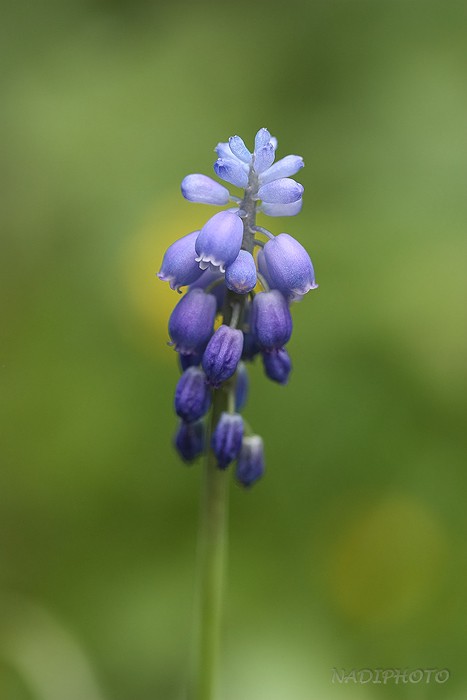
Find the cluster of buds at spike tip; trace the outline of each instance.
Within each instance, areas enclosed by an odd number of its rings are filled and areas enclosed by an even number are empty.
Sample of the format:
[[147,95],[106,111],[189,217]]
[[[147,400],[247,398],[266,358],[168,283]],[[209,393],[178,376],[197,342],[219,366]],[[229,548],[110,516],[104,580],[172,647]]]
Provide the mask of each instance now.
[[292,178],[304,165],[301,156],[289,155],[275,162],[277,140],[263,127],[256,135],[252,153],[240,137],[234,136],[216,147],[217,159],[213,169],[220,179],[243,190],[242,196],[232,195],[227,187],[204,174],[189,174],[181,183],[182,194],[188,201],[230,207],[213,215],[201,229],[187,234],[172,244],[165,253],[158,277],[177,291],[182,287],[189,287],[176,306],[169,320],[170,343],[179,354],[182,373],[175,391],[175,410],[181,421],[174,442],[181,457],[190,463],[206,449],[206,417],[212,404],[213,392],[227,390],[229,410],[221,413],[210,437],[219,468],[224,469],[236,461],[236,477],[241,484],[250,487],[264,472],[263,440],[248,429],[240,413],[246,402],[248,391],[247,362],[252,362],[260,353],[266,377],[280,384],[287,384],[292,366],[286,346],[292,334],[291,302],[300,300],[309,291],[317,287],[311,258],[301,244],[286,232],[275,235],[255,223],[258,211],[271,217],[292,216],[301,211],[303,187]]

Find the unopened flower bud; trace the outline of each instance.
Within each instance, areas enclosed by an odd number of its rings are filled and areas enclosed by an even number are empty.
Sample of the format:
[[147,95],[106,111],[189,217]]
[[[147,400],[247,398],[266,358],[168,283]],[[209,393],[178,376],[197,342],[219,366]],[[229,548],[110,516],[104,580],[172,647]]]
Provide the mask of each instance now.
[[261,477],[264,471],[264,451],[262,438],[256,435],[243,438],[241,451],[237,461],[236,476],[237,480],[243,485],[247,487],[252,485],[255,481]]
[[205,430],[203,421],[199,421],[192,423],[186,423],[181,420],[174,439],[174,444],[181,457],[187,462],[191,462],[203,453],[205,445]]
[[257,278],[255,261],[251,253],[244,250],[240,250],[236,259],[231,264],[226,267],[225,276],[225,281],[228,288],[233,291],[240,294],[245,294],[251,291],[256,285]]
[[286,384],[292,367],[290,356],[285,348],[279,348],[279,349],[263,352],[263,363],[265,372],[268,378],[281,384]]
[[235,394],[235,410],[239,413],[244,407],[247,400],[249,384],[248,372],[244,362],[239,362],[236,375]]
[[206,175],[200,174],[190,174],[184,178],[181,184],[181,190],[184,197],[189,201],[217,205],[223,205],[228,203],[230,195],[228,190],[222,185]]
[[292,331],[292,320],[288,304],[283,295],[278,290],[272,290],[268,292],[261,292],[255,295],[252,306],[251,320],[250,322],[251,330],[258,344],[262,349],[269,350],[281,348],[289,341]]
[[280,178],[264,185],[259,188],[258,195],[259,199],[265,202],[270,203],[287,204],[292,203],[300,199],[304,190],[303,186],[290,178]]
[[243,332],[225,325],[221,325],[214,334],[209,342],[203,355],[202,365],[207,377],[208,381],[213,387],[217,387],[233,375],[241,358],[243,346]]
[[216,457],[220,468],[225,469],[239,455],[242,445],[242,441],[244,429],[242,417],[237,413],[230,414],[224,411],[220,417],[212,436],[211,446]]
[[178,303],[174,309],[169,320],[169,334],[176,350],[182,354],[194,354],[204,349],[212,333],[216,312],[216,298],[210,294],[206,294],[201,288],[196,288],[187,292]]
[[174,404],[177,415],[187,423],[196,421],[206,414],[211,404],[211,395],[209,387],[207,386],[205,374],[199,367],[189,367],[181,376],[176,387]]

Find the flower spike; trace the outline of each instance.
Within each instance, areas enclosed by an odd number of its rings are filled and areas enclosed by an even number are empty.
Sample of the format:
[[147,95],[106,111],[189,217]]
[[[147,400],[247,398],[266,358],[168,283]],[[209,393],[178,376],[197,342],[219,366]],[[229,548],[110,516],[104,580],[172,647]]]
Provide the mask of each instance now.
[[[263,439],[251,433],[241,415],[248,392],[248,374],[245,363],[252,363],[261,355],[265,376],[283,386],[289,381],[292,365],[286,346],[290,339],[293,325],[290,305],[317,287],[311,258],[301,244],[286,232],[277,235],[256,223],[257,212],[273,217],[291,217],[299,213],[302,207],[304,187],[293,178],[305,165],[300,155],[287,155],[276,161],[277,139],[264,127],[256,133],[252,149],[237,135],[217,144],[214,171],[221,180],[244,190],[242,197],[230,193],[227,186],[208,176],[198,173],[187,175],[181,183],[182,194],[188,201],[227,207],[210,217],[200,230],[187,234],[171,245],[164,256],[158,276],[176,290],[188,285],[188,291],[177,304],[169,320],[171,343],[179,354],[182,372],[175,393],[175,411],[181,420],[175,439],[175,447],[185,461],[192,461],[204,449],[211,450],[219,469],[225,469],[236,460],[236,478],[243,486],[250,486],[262,476],[264,469]],[[205,425],[208,415],[212,427],[206,432]],[[211,435],[209,446],[205,439],[205,434]]]

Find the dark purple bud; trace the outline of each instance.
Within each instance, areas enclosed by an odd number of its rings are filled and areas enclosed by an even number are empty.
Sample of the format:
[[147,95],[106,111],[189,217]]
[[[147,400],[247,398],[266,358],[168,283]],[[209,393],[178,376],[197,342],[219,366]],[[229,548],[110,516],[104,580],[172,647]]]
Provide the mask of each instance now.
[[263,363],[265,372],[268,378],[281,384],[286,384],[292,367],[290,357],[286,349],[281,347],[280,349],[263,352]]
[[195,231],[174,242],[167,250],[163,259],[160,271],[157,275],[161,280],[169,282],[171,288],[178,290],[181,286],[190,285],[201,276],[202,271],[195,259],[196,255],[195,244],[199,231]]
[[174,404],[177,415],[184,421],[189,423],[196,421],[205,415],[210,406],[211,400],[211,393],[209,387],[207,386],[205,374],[199,367],[189,367],[182,375],[179,380],[176,387]]
[[205,431],[203,421],[199,421],[194,423],[185,423],[181,420],[174,439],[174,444],[179,454],[185,461],[190,462],[203,453],[205,445]]
[[248,374],[246,366],[244,362],[240,362],[237,368],[235,390],[235,409],[238,413],[243,409],[246,403],[248,394],[249,382]]
[[212,333],[216,312],[216,298],[210,294],[206,294],[202,289],[196,288],[187,292],[178,303],[174,309],[169,320],[169,334],[176,350],[182,354],[195,354],[204,348]]
[[290,235],[283,233],[266,243],[263,250],[264,260],[266,264],[269,278],[272,287],[281,291],[286,297],[291,298],[297,295],[304,295],[310,290],[317,287],[315,280],[313,265],[307,252],[303,246]]
[[220,468],[225,469],[239,455],[242,445],[242,441],[244,429],[242,417],[238,413],[230,414],[224,411],[220,417],[212,436],[211,446],[216,457]]
[[278,290],[272,290],[268,292],[261,292],[255,295],[252,306],[250,325],[251,330],[259,346],[265,350],[269,350],[282,348],[290,339],[292,331],[292,320],[288,304],[283,295]]
[[234,292],[241,294],[245,294],[251,291],[256,285],[257,278],[255,261],[251,253],[244,250],[240,250],[237,257],[234,262],[227,266],[225,272],[225,279],[227,287]]
[[264,471],[264,453],[263,442],[260,436],[254,435],[243,439],[241,451],[237,461],[236,478],[241,484],[247,487],[251,486],[255,481],[261,477]]
[[242,353],[243,345],[243,332],[225,325],[221,325],[214,334],[209,342],[203,355],[202,365],[207,377],[208,381],[213,387],[217,387],[233,375],[236,369]]

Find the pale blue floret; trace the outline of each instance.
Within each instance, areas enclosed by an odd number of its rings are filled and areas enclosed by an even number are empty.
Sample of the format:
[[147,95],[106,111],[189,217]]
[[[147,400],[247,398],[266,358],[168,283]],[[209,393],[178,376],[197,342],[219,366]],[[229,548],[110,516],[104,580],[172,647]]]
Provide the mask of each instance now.
[[229,146],[232,153],[239,159],[245,163],[249,165],[252,159],[252,155],[246,146],[243,140],[238,136],[234,136],[229,138]]
[[240,294],[245,294],[251,291],[256,285],[257,278],[255,261],[251,253],[244,250],[240,250],[238,255],[234,262],[227,266],[225,270],[225,281],[228,288],[233,291]]
[[232,151],[228,142],[221,142],[217,144],[215,150],[219,159],[228,160],[233,160],[237,162],[245,171],[247,174],[249,171],[249,165],[235,155]]
[[270,143],[272,138],[270,132],[265,128],[261,128],[257,133],[255,137],[255,153],[259,151],[263,147]]
[[271,217],[294,216],[298,214],[301,211],[303,202],[301,197],[294,202],[284,204],[278,203],[273,203],[263,202],[260,208],[263,213]]
[[214,165],[214,169],[218,177],[229,183],[241,188],[246,188],[248,184],[248,172],[243,168],[241,163],[237,160],[224,158],[219,158]]
[[269,167],[266,171],[261,173],[259,180],[260,184],[263,185],[277,179],[290,177],[298,172],[305,165],[302,157],[293,155],[289,155],[281,159]]
[[275,155],[275,151],[273,146],[270,142],[266,145],[259,149],[259,151],[255,152],[254,165],[255,171],[258,175],[269,169],[274,161]]
[[197,253],[196,261],[202,269],[206,269],[211,266],[219,268],[221,272],[225,272],[225,266],[234,262],[241,248],[243,237],[243,223],[237,214],[227,211],[222,211],[211,217],[201,230],[195,244],[196,253]]
[[273,203],[286,204],[295,202],[301,198],[304,190],[303,186],[292,179],[288,178],[280,178],[264,185],[259,188],[258,193],[258,198],[264,202]]
[[224,159],[231,159],[235,157],[231,150],[228,142],[220,142],[214,149],[218,157]]
[[201,174],[190,174],[184,178],[181,184],[182,195],[189,201],[216,205],[224,205],[229,202],[230,194],[228,190],[222,185],[208,176]]

